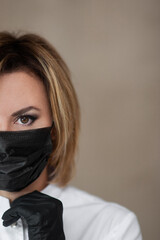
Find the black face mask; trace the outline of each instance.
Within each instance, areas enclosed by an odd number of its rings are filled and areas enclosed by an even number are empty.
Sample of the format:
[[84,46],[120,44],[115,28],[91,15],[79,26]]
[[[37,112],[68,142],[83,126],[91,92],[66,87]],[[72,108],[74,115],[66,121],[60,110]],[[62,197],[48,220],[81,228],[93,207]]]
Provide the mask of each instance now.
[[4,190],[12,192],[21,190],[37,179],[45,167],[50,154],[53,148],[51,137],[51,131],[52,127],[44,127],[46,128],[32,129],[34,130],[12,131],[0,131],[0,190]]

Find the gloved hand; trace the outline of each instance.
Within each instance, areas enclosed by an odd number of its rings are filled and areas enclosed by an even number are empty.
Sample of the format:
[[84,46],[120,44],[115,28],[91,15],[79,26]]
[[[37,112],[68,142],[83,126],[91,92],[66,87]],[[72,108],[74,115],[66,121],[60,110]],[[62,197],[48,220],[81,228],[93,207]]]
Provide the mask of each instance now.
[[14,200],[11,204],[11,208],[4,213],[2,217],[3,221],[3,225],[6,227],[14,223],[21,217],[25,219],[28,225],[29,240],[65,240],[63,228],[62,215],[63,208],[62,204],[59,200],[37,191],[24,195]]

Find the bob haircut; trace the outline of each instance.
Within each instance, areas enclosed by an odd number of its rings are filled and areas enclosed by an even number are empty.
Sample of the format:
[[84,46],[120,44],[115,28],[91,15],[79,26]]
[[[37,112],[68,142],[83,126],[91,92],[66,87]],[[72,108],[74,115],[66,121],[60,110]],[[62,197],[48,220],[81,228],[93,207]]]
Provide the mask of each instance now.
[[43,38],[35,34],[25,34],[20,36],[7,32],[0,32],[0,75],[20,71],[24,71],[35,74],[43,83],[46,89],[51,109],[54,124],[52,132],[53,151],[48,161],[47,170],[48,168],[48,180],[56,183],[60,186],[66,185],[71,178],[75,164],[74,157],[77,146],[80,123],[80,115],[79,106],[76,94],[70,78],[70,73],[68,68],[64,61],[54,47]]

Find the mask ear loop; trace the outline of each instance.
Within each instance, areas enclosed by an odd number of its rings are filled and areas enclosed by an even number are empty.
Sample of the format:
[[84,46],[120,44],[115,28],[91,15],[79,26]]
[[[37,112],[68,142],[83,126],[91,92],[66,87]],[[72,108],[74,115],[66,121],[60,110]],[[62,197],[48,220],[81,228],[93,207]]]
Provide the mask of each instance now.
[[54,125],[54,121],[52,121],[51,129],[52,128],[53,128]]
[[54,121],[52,121],[52,124],[50,128],[50,133],[52,140],[53,141],[55,137],[53,137],[53,135],[55,131],[54,132],[54,128],[55,124],[54,126]]
[[52,121],[52,124],[50,128],[50,135],[52,133],[54,125],[54,121]]
[[[49,162],[53,160],[54,157],[52,156],[53,152],[50,154],[50,158],[49,156],[47,165],[48,179],[48,185],[49,183],[53,178],[55,176],[53,175],[54,169],[52,165],[50,165],[50,172],[49,169]],[[54,132],[55,132],[54,129],[55,131],[54,127],[55,125],[53,120],[51,127],[50,132],[51,138],[52,140],[52,144],[53,143],[55,139]]]

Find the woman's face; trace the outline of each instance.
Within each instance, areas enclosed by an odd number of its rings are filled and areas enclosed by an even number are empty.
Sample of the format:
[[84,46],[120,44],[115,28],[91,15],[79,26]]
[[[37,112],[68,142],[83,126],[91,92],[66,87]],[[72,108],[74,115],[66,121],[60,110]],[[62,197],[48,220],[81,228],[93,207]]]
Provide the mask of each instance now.
[[44,127],[48,127],[52,125],[52,121],[51,112],[45,88],[43,84],[38,77],[33,74],[22,71],[15,72],[6,74],[0,76],[0,131],[18,131],[23,130],[34,129]]

